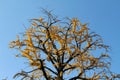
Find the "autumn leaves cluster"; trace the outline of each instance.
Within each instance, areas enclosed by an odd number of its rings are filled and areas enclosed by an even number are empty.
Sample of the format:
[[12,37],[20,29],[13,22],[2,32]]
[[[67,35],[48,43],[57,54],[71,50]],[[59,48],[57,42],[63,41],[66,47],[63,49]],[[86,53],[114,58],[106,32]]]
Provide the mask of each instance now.
[[[108,46],[104,45],[101,37],[97,34],[93,32],[90,32],[88,26],[87,28],[87,23],[83,24],[76,18],[69,19],[68,17],[64,22],[63,22],[52,15],[48,13],[47,12],[48,18],[46,19],[42,18],[42,17],[38,19],[31,19],[31,26],[27,29],[25,33],[22,34],[22,37],[17,36],[17,40],[11,42],[10,44],[10,48],[14,48],[18,50],[20,53],[21,54],[17,54],[16,57],[22,57],[27,59],[29,65],[33,70],[27,73],[32,73],[28,76],[32,75],[33,77],[37,75],[37,78],[41,79],[41,74],[46,80],[49,79],[54,80],[54,79],[58,80],[62,80],[75,71],[76,73],[73,78],[71,77],[67,79],[74,80],[78,79],[93,80],[104,79],[109,78],[107,79],[112,79],[112,77],[107,78],[109,77],[108,76],[112,75],[111,73],[105,74],[109,69],[110,63],[108,59],[109,57],[109,55],[105,53],[103,53],[99,55],[99,51],[95,54],[94,54],[94,50],[101,50],[105,49],[105,52],[107,52]],[[97,54],[100,56],[96,57],[95,55]],[[91,72],[91,75],[88,74],[88,72]],[[40,71],[39,73],[37,72]]]

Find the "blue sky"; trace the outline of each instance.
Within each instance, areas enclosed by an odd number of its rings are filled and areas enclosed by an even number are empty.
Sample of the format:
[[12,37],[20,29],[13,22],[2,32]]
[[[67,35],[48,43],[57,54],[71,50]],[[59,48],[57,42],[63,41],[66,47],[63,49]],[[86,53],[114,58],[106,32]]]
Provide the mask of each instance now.
[[120,59],[119,61],[120,55],[119,51],[120,49],[119,47],[120,43],[120,19],[120,0],[0,0],[0,80],[3,78],[8,77],[8,80],[12,80],[12,77],[14,74],[22,69],[26,69],[26,66],[24,66],[25,62],[24,64],[23,60],[18,58],[16,59],[14,55],[17,53],[19,53],[12,49],[9,49],[8,45],[11,40],[15,40],[16,39],[16,35],[20,33],[25,31],[23,24],[24,25],[28,27],[30,25],[29,20],[29,19],[34,18],[38,18],[43,15],[41,12],[41,8],[45,8],[54,11],[52,12],[60,17],[66,17],[66,16],[71,18],[73,17],[77,17],[82,21],[80,22],[85,22],[89,23],[89,28],[91,28],[91,30],[96,32],[102,36],[104,40],[105,44],[106,44],[110,45],[112,50],[111,49],[110,54],[112,58],[112,64],[111,69],[113,72],[120,73],[120,69],[119,71],[120,65]]

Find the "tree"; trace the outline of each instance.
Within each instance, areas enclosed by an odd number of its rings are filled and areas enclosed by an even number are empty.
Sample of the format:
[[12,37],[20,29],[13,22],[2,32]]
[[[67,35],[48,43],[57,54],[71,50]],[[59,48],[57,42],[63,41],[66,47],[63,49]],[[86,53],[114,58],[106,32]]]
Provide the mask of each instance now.
[[110,71],[110,64],[111,66],[110,57],[108,53],[109,47],[110,46],[105,45],[100,35],[96,34],[95,32],[91,32],[86,23],[82,24],[77,18],[73,18],[71,19],[67,18],[63,20],[59,20],[55,15],[52,15],[50,11],[48,11],[44,10],[44,11],[47,16],[47,18],[33,19],[31,19],[31,27],[30,27],[22,34],[22,38],[19,38],[19,36],[17,36],[17,40],[11,42],[10,44],[10,48],[14,48],[21,52],[19,53],[21,54],[17,54],[16,57],[21,57],[26,59],[30,68],[29,71],[22,71],[16,74],[15,74],[14,78],[18,77],[19,75],[21,78],[21,80],[42,80],[40,79],[49,80],[109,80],[118,79],[120,78],[120,74],[114,74],[114,73]]

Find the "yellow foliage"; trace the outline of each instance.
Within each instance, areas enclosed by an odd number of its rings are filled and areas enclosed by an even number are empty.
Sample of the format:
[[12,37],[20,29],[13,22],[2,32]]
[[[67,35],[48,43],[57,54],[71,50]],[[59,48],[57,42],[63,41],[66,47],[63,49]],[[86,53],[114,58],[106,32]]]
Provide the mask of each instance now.
[[[84,32],[86,32],[87,36],[88,35],[88,31],[87,24],[86,24],[82,25],[82,26],[80,30],[80,33]],[[84,33],[84,34],[85,34],[86,33]]]
[[[92,78],[86,77],[88,75],[84,73],[84,70],[88,70],[89,69],[91,73],[91,67],[100,68],[101,65],[103,64],[99,64],[99,60],[98,60],[93,56],[92,55],[93,53],[89,50],[93,50],[94,46],[95,47],[95,49],[100,42],[98,37],[98,42],[97,39],[97,35],[93,33],[92,34],[88,34],[88,29],[86,24],[82,25],[78,19],[77,18],[73,18],[70,23],[67,23],[69,25],[64,24],[59,26],[60,25],[56,23],[54,19],[48,19],[48,23],[47,21],[43,21],[43,18],[39,18],[41,19],[33,19],[35,22],[32,23],[32,27],[29,28],[24,35],[23,38],[22,42],[20,42],[19,37],[20,36],[17,36],[17,40],[12,42],[12,48],[20,47],[22,57],[28,59],[30,66],[35,69],[36,68],[41,68],[41,66],[44,68],[47,75],[46,75],[48,78],[52,76],[48,74],[47,73],[47,72],[52,71],[53,75],[55,73],[56,76],[55,77],[59,77],[56,75],[62,76],[64,73],[66,76],[66,72],[69,72],[71,75],[71,71],[75,72],[72,70],[78,71],[78,75],[80,73],[81,80],[83,76],[84,77],[89,80],[95,80],[99,79],[101,75],[95,76],[98,74],[95,74]],[[105,55],[101,55],[101,57],[110,57],[106,55]],[[47,62],[50,62],[51,67],[48,65],[46,64],[50,64]],[[43,61],[44,66],[40,65],[42,64]],[[60,72],[59,73],[59,68],[62,71]],[[19,57],[19,55],[16,55],[16,57]],[[42,69],[39,69],[39,71],[42,71]],[[93,43],[95,44],[91,45],[91,43]],[[42,72],[42,76],[44,76],[43,74]],[[93,42],[96,41],[96,42],[95,43]],[[54,68],[54,69],[51,68],[55,67]],[[91,40],[94,39],[93,41]],[[54,78],[54,76],[52,77]],[[67,76],[64,78],[66,78]],[[53,23],[50,23],[51,22]],[[39,27],[36,27],[37,26]],[[39,56],[40,55],[42,56]],[[36,70],[35,71],[36,73]]]
[[56,54],[57,52],[56,48],[55,50],[54,48],[53,53]]
[[57,62],[53,65],[57,67],[59,66],[59,63]]
[[62,70],[61,72],[60,70],[60,76],[64,75],[63,74]]
[[[16,41],[13,41],[13,43],[15,43],[15,45],[21,47],[22,44],[22,42],[20,42],[20,40],[19,40],[19,36],[17,35],[16,37],[17,37],[17,40]],[[12,42],[11,43],[12,43]]]
[[46,33],[46,30],[41,30],[42,33]]
[[34,26],[38,26],[36,22],[33,22],[32,25]]
[[96,75],[96,80],[99,80],[100,79],[100,75],[98,75],[97,77]]
[[75,32],[78,22],[79,21],[75,18],[72,19],[73,28],[72,26],[72,31]]
[[49,34],[47,32],[46,34],[46,39],[48,39],[49,38]]
[[66,49],[71,56],[71,54],[72,52],[70,48],[68,46],[67,49]]
[[41,68],[41,66],[40,62],[34,60],[34,62],[33,60],[30,64],[31,66],[35,66],[39,68]]
[[39,20],[41,23],[43,20],[43,18],[41,16]]
[[32,57],[33,56],[29,55],[29,50],[24,50],[26,51],[21,51],[22,55],[23,56],[27,58],[31,61],[33,61]]
[[60,39],[58,41],[60,45],[60,49],[62,49],[63,41],[64,40]]
[[48,34],[46,34],[46,39],[48,39]]
[[87,46],[90,46],[92,44],[89,42],[88,41]]
[[50,51],[52,50],[52,43],[48,43],[48,47],[47,50]]
[[25,33],[27,34],[28,40],[24,40],[24,42],[26,42],[28,47],[33,47],[33,44],[31,36],[29,32]]
[[15,41],[16,45],[16,46],[20,46],[21,44],[19,40],[17,40]]
[[29,32],[25,33],[27,34],[28,40],[29,41],[31,42],[32,41],[31,36]]
[[50,61],[50,56],[48,54],[47,59],[47,61]]

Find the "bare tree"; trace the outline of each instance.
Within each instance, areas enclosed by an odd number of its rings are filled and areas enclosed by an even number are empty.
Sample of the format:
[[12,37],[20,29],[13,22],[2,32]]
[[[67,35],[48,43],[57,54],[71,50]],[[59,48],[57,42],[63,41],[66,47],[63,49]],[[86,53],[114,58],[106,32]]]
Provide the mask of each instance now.
[[21,77],[21,80],[42,80],[40,79],[47,80],[110,80],[119,79],[120,75],[114,73],[109,70],[111,64],[110,59],[110,57],[108,53],[108,46],[104,44],[102,39],[100,35],[96,34],[95,32],[91,32],[86,23],[82,24],[77,18],[73,18],[71,19],[67,18],[62,20],[59,20],[56,16],[52,15],[50,11],[48,11],[44,10],[44,11],[47,16],[48,17],[42,18],[42,17],[38,19],[31,19],[31,27],[28,28],[25,33],[22,34],[22,38],[19,38],[19,36],[17,36],[17,40],[11,42],[10,44],[10,48],[14,48],[21,52],[19,53],[21,54],[17,54],[16,57],[21,57],[26,58],[26,62],[27,61],[30,68],[30,71],[22,71],[16,74],[14,77],[15,78],[19,76]]

